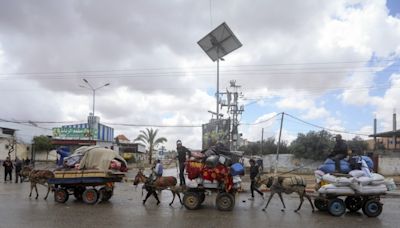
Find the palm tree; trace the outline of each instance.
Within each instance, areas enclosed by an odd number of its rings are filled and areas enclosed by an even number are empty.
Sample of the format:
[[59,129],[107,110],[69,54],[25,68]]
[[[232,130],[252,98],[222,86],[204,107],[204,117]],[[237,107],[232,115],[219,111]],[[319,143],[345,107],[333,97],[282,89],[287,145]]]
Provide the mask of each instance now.
[[165,137],[163,137],[157,138],[158,129],[155,130],[146,128],[146,131],[142,130],[141,129],[140,133],[134,141],[136,142],[138,141],[142,142],[149,147],[149,164],[152,164],[152,156],[154,148],[161,144],[168,141],[167,140]]

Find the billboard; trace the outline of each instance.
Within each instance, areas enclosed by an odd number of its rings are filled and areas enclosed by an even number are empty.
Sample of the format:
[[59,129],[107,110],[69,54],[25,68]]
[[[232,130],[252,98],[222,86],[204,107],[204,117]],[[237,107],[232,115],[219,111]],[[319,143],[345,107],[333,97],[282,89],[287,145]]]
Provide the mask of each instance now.
[[[209,123],[205,124],[202,125],[202,148],[203,150],[209,148],[209,147],[214,145],[218,142],[220,142],[224,144],[227,148],[230,148],[230,132],[231,120],[229,119],[212,119]],[[218,128],[218,133],[217,131]]]
[[[98,130],[97,129],[83,128],[70,128],[63,127],[59,128],[54,128],[52,129],[53,133],[53,138],[58,139],[96,139],[98,134]],[[94,137],[91,136],[94,135]]]

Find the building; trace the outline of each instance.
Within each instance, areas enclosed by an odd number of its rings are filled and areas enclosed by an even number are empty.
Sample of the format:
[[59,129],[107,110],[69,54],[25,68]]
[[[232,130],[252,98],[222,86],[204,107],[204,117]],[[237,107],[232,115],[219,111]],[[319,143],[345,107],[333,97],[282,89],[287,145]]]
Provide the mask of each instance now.
[[10,154],[11,158],[11,159],[15,159],[15,156],[17,156],[21,159],[23,159],[30,158],[30,145],[28,144],[20,143],[16,140],[16,136],[15,134],[17,130],[15,129],[0,127],[0,160],[5,160]]
[[146,158],[146,149],[144,145],[137,143],[131,143],[131,141],[124,135],[118,135],[115,139],[114,150],[118,151],[121,156],[128,161],[139,162],[143,162]]
[[70,148],[70,152],[81,146],[96,145],[103,147],[112,148],[114,139],[114,129],[100,123],[100,118],[89,114],[87,123],[76,124],[72,125],[65,125],[57,128],[53,128],[52,144],[56,146],[66,146]]

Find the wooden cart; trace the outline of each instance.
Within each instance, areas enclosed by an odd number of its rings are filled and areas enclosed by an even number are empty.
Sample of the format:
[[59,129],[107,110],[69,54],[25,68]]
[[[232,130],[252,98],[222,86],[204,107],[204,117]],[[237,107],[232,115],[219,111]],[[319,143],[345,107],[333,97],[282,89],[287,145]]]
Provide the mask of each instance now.
[[55,201],[60,203],[64,203],[69,199],[69,195],[73,195],[77,200],[81,200],[88,204],[94,204],[100,200],[103,201],[107,201],[113,196],[114,184],[116,182],[121,182],[125,174],[121,172],[113,172],[93,170],[74,170],[70,171],[55,171],[55,178],[48,179],[48,184],[54,185],[54,197]]

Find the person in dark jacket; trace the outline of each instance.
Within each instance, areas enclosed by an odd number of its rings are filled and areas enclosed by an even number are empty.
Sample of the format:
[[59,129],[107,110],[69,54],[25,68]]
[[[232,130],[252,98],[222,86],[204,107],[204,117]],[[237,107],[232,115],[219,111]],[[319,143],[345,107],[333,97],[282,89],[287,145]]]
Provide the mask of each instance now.
[[250,185],[251,193],[251,198],[248,199],[250,200],[254,200],[254,191],[255,191],[261,195],[264,199],[264,196],[262,192],[256,187],[256,183],[255,178],[258,176],[259,172],[259,168],[255,161],[256,160],[250,159],[250,173],[251,187]]
[[348,153],[348,147],[345,141],[343,139],[342,141],[342,136],[339,134],[335,136],[336,143],[331,154],[328,157],[335,161],[335,166],[336,172],[341,172],[340,165],[340,160],[341,160],[347,157]]
[[15,183],[18,183],[18,179],[20,179],[20,183],[22,183],[22,179],[21,172],[23,163],[17,156],[15,159],[15,170],[16,178],[15,176],[16,180]]
[[191,151],[182,145],[182,144],[181,140],[177,140],[176,145],[177,143],[177,156],[179,164],[179,171],[180,185],[186,185],[185,180],[184,172],[185,168],[186,156],[191,156]]
[[4,179],[5,183],[7,180],[7,176],[9,176],[10,177],[10,181],[12,181],[12,171],[14,167],[13,168],[13,164],[11,160],[10,161],[10,157],[7,157],[5,161],[3,162],[4,172],[5,170]]

